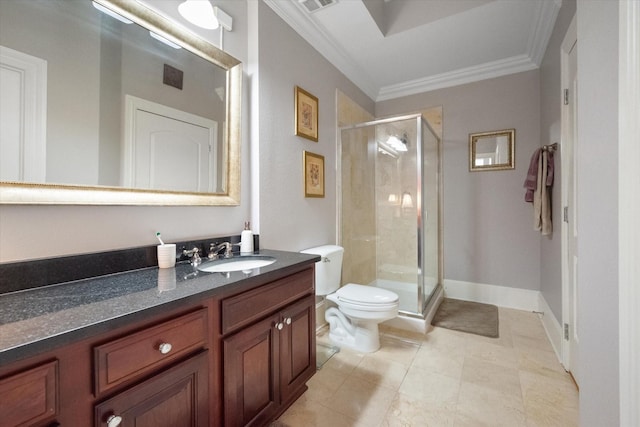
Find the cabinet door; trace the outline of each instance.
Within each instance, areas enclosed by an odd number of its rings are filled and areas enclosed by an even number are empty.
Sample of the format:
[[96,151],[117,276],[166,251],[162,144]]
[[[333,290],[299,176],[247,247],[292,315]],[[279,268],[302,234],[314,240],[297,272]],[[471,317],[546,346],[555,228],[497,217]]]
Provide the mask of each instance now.
[[58,384],[58,361],[53,361],[6,378],[0,379],[0,425],[9,427],[14,426],[27,426],[40,425],[45,422],[51,421],[57,414],[58,406],[58,398],[57,394]]
[[315,295],[310,295],[282,311],[281,315],[284,326],[280,334],[280,394],[283,402],[287,401],[293,394],[300,393],[309,379],[313,376],[316,371],[315,310]]
[[279,316],[271,316],[224,339],[224,396],[225,426],[263,425],[268,421],[272,419],[279,407],[279,399],[277,393],[277,380],[279,376],[277,359],[278,353],[278,330],[276,326],[279,320]]
[[207,352],[203,352],[159,374],[139,385],[131,388],[96,406],[95,411],[95,426],[107,426],[108,420],[112,417],[118,417],[122,420],[118,425],[112,421],[111,425],[145,427],[175,427],[179,426],[192,427],[204,427],[209,425],[209,405]]

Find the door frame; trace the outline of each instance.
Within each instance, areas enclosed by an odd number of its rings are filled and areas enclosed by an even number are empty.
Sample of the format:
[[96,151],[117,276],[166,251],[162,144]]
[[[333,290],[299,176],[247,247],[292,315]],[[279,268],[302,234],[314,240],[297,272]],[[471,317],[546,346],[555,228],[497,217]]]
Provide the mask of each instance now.
[[47,80],[48,64],[46,60],[0,45],[0,66],[7,69],[20,74],[22,81],[22,106],[20,127],[22,131],[20,144],[22,153],[21,158],[22,180],[38,183],[46,183],[46,149],[47,127]]
[[[572,268],[569,264],[567,259],[568,245],[568,227],[573,225],[563,221],[562,226],[561,238],[562,294],[562,327],[564,332],[564,325],[568,324],[575,328],[572,321],[569,317],[570,309],[570,296],[569,269]],[[562,92],[561,97],[564,101],[564,89],[570,87],[568,71],[569,63],[569,54],[573,46],[577,40],[577,27],[576,16],[574,15],[561,46],[561,88]],[[569,159],[562,150],[561,155],[562,185],[561,207],[569,206],[571,201],[568,198],[567,180],[565,176],[569,162],[574,162],[575,150],[572,148],[572,155]],[[573,126],[569,122],[569,118],[564,104],[561,109],[561,150],[568,138],[568,126]],[[562,336],[561,357],[563,366],[571,372],[570,359],[570,350],[569,341]],[[575,168],[572,168],[573,173],[575,183]]]
[[619,90],[618,97],[619,109],[618,172],[619,268],[619,358],[620,425],[640,425],[640,406],[636,404],[640,399],[640,328],[640,266],[637,261],[640,257],[640,223],[636,220],[640,215],[640,201],[637,196],[637,190],[640,185],[640,143],[640,125],[637,120],[640,109],[640,54],[637,49],[640,44],[640,2],[632,0],[622,0],[619,6]]

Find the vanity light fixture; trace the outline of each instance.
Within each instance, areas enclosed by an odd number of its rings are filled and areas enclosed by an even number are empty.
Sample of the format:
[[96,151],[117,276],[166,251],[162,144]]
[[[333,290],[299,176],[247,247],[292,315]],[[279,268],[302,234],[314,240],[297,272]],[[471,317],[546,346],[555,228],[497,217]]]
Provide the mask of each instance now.
[[130,20],[109,9],[104,6],[93,1],[92,3],[94,8],[95,8],[101,12],[106,14],[113,18],[117,19],[117,20],[126,24],[131,24],[134,22]]
[[228,31],[232,31],[233,18],[221,9],[218,6],[213,7],[213,12],[220,25],[224,30]]
[[214,12],[214,8],[211,4],[209,0],[186,0],[178,6],[178,11],[185,19],[193,24],[202,28],[213,30],[218,28],[220,24],[218,18]]

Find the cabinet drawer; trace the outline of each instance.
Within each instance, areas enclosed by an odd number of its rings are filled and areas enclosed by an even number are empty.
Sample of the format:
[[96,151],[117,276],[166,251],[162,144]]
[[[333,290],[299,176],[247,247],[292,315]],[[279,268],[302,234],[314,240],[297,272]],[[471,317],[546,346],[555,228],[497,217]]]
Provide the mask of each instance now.
[[122,392],[95,406],[94,413],[94,426],[98,427],[107,426],[110,417],[119,417],[121,420],[120,427],[134,426],[139,427],[179,427],[183,426],[198,427],[205,427],[215,425],[209,422],[210,410],[210,400],[208,376],[208,353],[204,351],[156,375],[145,381]]
[[222,333],[226,334],[238,328],[249,324],[308,294],[314,294],[314,272],[313,267],[303,271],[281,279],[260,287],[223,300],[221,305],[222,309]]
[[31,426],[47,420],[51,421],[57,415],[57,389],[58,361],[48,363],[0,380],[0,423],[4,426]]
[[194,351],[205,346],[207,333],[207,312],[205,308],[196,312],[177,318],[109,342],[94,348],[96,396],[111,389],[124,382],[144,375]]

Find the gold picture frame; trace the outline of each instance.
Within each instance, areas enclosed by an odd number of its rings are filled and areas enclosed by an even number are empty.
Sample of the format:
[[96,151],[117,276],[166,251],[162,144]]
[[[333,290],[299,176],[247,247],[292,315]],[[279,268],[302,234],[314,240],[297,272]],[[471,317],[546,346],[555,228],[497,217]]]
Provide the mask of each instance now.
[[318,198],[325,198],[325,185],[324,162],[324,156],[306,151],[304,151],[303,156],[304,186],[304,193],[305,197]]
[[298,86],[295,86],[295,135],[309,139],[315,142],[318,142],[318,98]]

